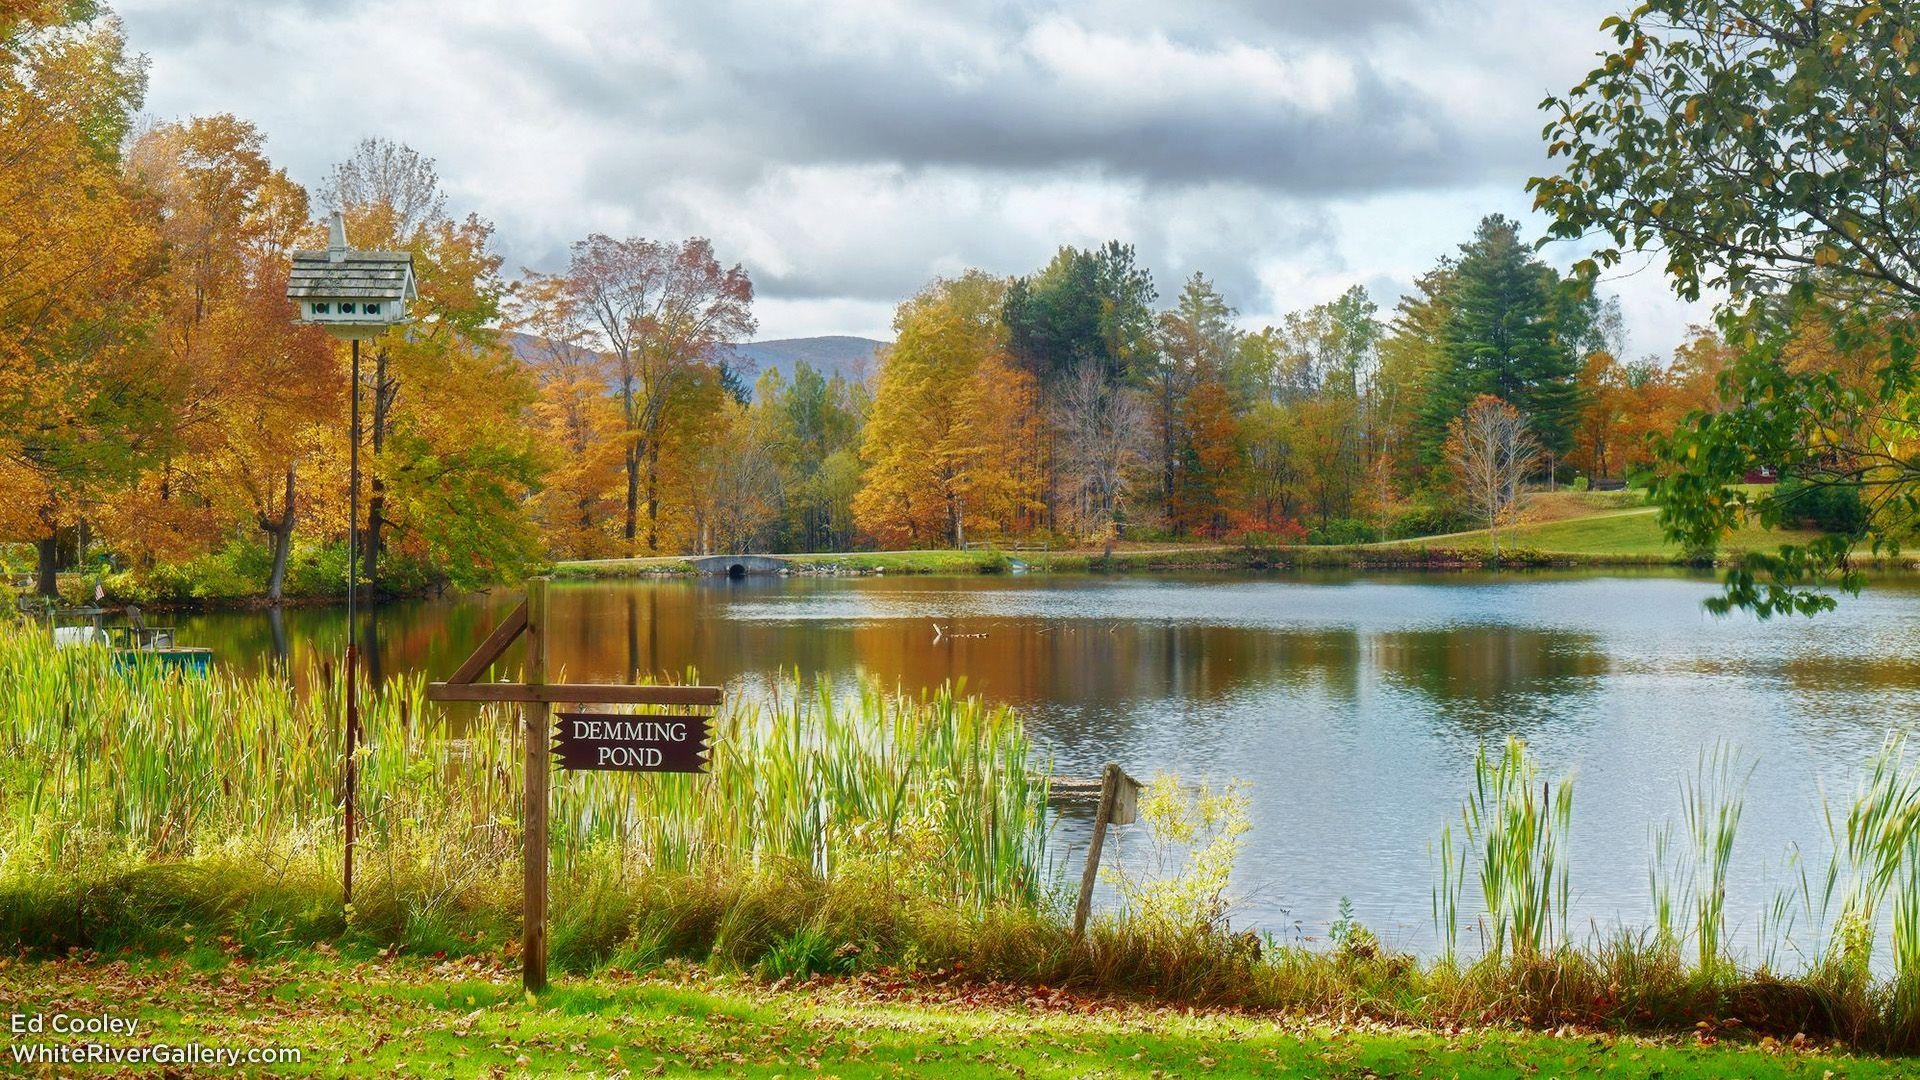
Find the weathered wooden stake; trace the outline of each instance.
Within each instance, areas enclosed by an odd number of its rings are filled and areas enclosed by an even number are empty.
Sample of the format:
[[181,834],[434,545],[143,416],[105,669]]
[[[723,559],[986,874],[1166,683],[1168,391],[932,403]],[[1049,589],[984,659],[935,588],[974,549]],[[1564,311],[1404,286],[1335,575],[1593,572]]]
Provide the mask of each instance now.
[[[547,985],[547,931],[549,844],[550,704],[536,699],[522,704],[524,744],[524,805],[523,983],[527,993],[540,993]],[[543,576],[528,581],[526,608],[527,653],[525,683],[532,686],[545,685],[549,579]]]
[[1107,827],[1112,817],[1122,778],[1122,771],[1117,763],[1108,762],[1103,769],[1101,792],[1088,849],[1086,864],[1072,926],[1072,935],[1076,940],[1082,936],[1090,911],[1091,901]]

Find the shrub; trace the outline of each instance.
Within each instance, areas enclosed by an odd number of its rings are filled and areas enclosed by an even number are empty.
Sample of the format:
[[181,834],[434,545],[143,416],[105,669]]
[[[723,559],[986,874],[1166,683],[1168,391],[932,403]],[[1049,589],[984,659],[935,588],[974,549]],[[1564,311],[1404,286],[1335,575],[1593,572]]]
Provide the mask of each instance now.
[[1223,536],[1224,540],[1250,551],[1270,551],[1277,548],[1298,545],[1307,539],[1307,529],[1294,519],[1269,520],[1249,515],[1236,515],[1234,526]]
[[1308,533],[1308,543],[1318,545],[1345,545],[1371,543],[1380,539],[1378,530],[1364,520],[1348,518],[1330,520],[1311,529]]
[[1424,494],[1394,509],[1383,531],[1385,539],[1394,540],[1446,534],[1474,528],[1478,526],[1434,493]]
[[1848,483],[1813,483],[1790,477],[1780,482],[1772,496],[1781,503],[1786,520],[1796,525],[1849,536],[1857,536],[1864,532],[1869,516],[1859,485]]
[[1189,790],[1177,778],[1164,774],[1155,778],[1140,798],[1138,813],[1148,832],[1147,867],[1137,871],[1116,863],[1102,870],[1121,895],[1125,919],[1142,932],[1171,939],[1203,939],[1226,930],[1226,889],[1250,824],[1247,793],[1239,783],[1220,788],[1203,782]]

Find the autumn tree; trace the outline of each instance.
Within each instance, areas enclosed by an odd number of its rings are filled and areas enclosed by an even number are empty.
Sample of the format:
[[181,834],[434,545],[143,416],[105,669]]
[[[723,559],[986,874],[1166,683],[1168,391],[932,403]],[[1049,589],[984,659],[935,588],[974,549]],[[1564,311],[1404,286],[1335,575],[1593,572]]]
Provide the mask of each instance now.
[[621,504],[616,492],[624,468],[626,443],[619,404],[611,397],[611,359],[596,349],[590,321],[558,276],[529,275],[516,305],[514,349],[533,375],[537,396],[529,415],[546,462],[545,479],[533,505],[550,553],[562,558],[598,558],[613,554]]
[[896,342],[885,352],[861,454],[868,470],[852,508],[860,528],[888,546],[940,543],[964,548],[969,535],[1008,531],[1024,512],[1040,504],[1041,477],[1020,468],[1008,449],[1035,442],[1034,379],[1010,357],[1001,312],[1007,282],[976,270],[957,278],[937,280],[896,311]]
[[1218,539],[1234,524],[1238,508],[1242,457],[1240,424],[1225,384],[1216,369],[1202,368],[1180,404],[1180,423],[1183,434],[1169,507],[1170,521],[1179,531]]
[[1383,331],[1376,317],[1377,309],[1363,287],[1353,286],[1333,301],[1286,315],[1279,330],[1279,345],[1274,359],[1281,373],[1274,379],[1292,421],[1288,426],[1298,467],[1304,507],[1325,528],[1335,520],[1357,517],[1370,461],[1383,452],[1376,425],[1380,339]]
[[117,21],[95,15],[76,5],[33,4],[0,14],[0,197],[0,447],[0,535],[31,539],[39,546],[39,590],[54,592],[58,530],[129,483],[164,446],[170,434],[171,405],[158,371],[159,355],[146,344],[161,250],[150,211],[131,190],[120,170],[119,150],[144,93],[144,65],[126,53]]
[[701,554],[763,552],[771,548],[787,497],[781,451],[784,431],[780,409],[765,398],[745,405],[729,394],[724,394],[704,419],[705,439],[693,465],[695,481],[687,488],[693,535],[689,549]]
[[1248,524],[1265,533],[1278,533],[1295,523],[1301,512],[1303,473],[1295,417],[1290,405],[1268,400],[1256,402],[1242,420],[1241,436],[1244,449],[1242,504]]
[[1056,420],[1060,433],[1060,468],[1066,487],[1067,520],[1078,535],[1101,538],[1109,550],[1126,518],[1135,478],[1147,458],[1146,409],[1137,390],[1106,377],[1099,364],[1085,364],[1057,393]]
[[1538,464],[1542,451],[1525,418],[1512,405],[1486,394],[1470,403],[1464,412],[1449,426],[1444,458],[1461,501],[1486,524],[1494,559],[1499,557],[1498,525],[1519,505],[1523,480]]
[[1585,359],[1578,382],[1582,404],[1569,463],[1597,480],[1621,476],[1625,446],[1629,439],[1624,430],[1629,426],[1636,403],[1627,368],[1608,351],[1596,351]]
[[612,357],[613,387],[620,402],[627,443],[624,458],[626,484],[623,535],[630,555],[641,541],[641,514],[646,520],[644,547],[658,552],[663,436],[703,382],[720,378],[719,364],[727,348],[751,336],[757,327],[752,311],[753,287],[742,266],[722,267],[705,238],[674,242],[630,238],[622,241],[596,233],[574,245],[563,289],[570,303],[578,305],[592,322],[598,346]]
[[[1204,275],[1197,272],[1186,281],[1173,309],[1160,315],[1157,348],[1148,366],[1147,388],[1157,442],[1156,456],[1162,507],[1172,517],[1182,464],[1195,465],[1201,458],[1188,452],[1191,429],[1185,425],[1189,416],[1215,417],[1214,388],[1206,390],[1200,409],[1186,409],[1187,398],[1204,382],[1215,384],[1223,391],[1230,360],[1239,346],[1240,333],[1232,321],[1237,313]],[[1216,426],[1205,435],[1211,440],[1221,432]]]
[[363,535],[365,572],[376,585],[389,535],[398,535],[406,554],[459,583],[478,583],[519,572],[538,546],[523,504],[538,480],[537,457],[522,417],[534,394],[528,375],[497,336],[506,286],[500,277],[501,257],[492,249],[493,225],[473,214],[457,219],[449,214],[433,160],[408,147],[382,139],[365,139],[331,173],[323,190],[323,207],[344,213],[350,242],[361,248],[403,250],[413,253],[420,294],[410,323],[374,339],[368,381],[371,482]]
[[122,553],[184,560],[223,543],[238,525],[243,534],[265,534],[270,551],[266,596],[281,599],[302,493],[298,481],[300,464],[316,452],[345,395],[329,337],[316,328],[300,326],[288,319],[284,300],[289,253],[311,228],[307,193],[267,160],[259,129],[230,115],[153,126],[132,143],[125,166],[133,182],[158,207],[167,264],[153,344],[162,351],[167,391],[173,403],[172,435],[166,454],[103,517]]

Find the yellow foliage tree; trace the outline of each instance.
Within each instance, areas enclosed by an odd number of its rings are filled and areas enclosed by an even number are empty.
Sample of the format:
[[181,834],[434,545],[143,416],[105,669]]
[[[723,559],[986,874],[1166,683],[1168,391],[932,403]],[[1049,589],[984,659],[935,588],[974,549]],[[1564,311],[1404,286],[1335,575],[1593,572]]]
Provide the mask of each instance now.
[[51,593],[57,532],[136,474],[167,436],[168,403],[141,332],[150,317],[160,245],[149,213],[122,182],[118,148],[144,92],[144,70],[124,50],[118,24],[109,19],[62,25],[53,6],[42,4],[0,15],[0,260],[0,501],[0,538],[31,539],[40,547],[40,589]]
[[963,547],[969,535],[1007,532],[1042,505],[1042,476],[1024,461],[1019,449],[1038,443],[1034,382],[1008,355],[1005,329],[999,318],[1007,283],[977,270],[955,279],[939,279],[898,309],[894,322],[897,339],[884,358],[861,454],[869,467],[852,508],[859,528],[889,547],[939,544]]

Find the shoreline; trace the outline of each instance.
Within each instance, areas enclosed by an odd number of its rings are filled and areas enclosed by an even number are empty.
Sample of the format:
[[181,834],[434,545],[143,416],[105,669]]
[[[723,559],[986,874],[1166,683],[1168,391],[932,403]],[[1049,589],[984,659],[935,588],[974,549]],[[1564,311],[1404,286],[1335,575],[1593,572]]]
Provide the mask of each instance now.
[[[1497,559],[1487,550],[1446,546],[1430,547],[1406,541],[1387,544],[1258,548],[1203,547],[1116,551],[1109,558],[1096,551],[1037,552],[1010,550],[864,552],[775,555],[791,566],[782,576],[856,576],[894,574],[920,576],[977,574],[1094,575],[1196,571],[1251,572],[1318,570],[1385,570],[1439,572],[1553,569],[1722,569],[1735,565],[1748,549],[1725,550],[1708,559],[1669,555],[1583,553],[1516,548],[1505,550]],[[698,576],[688,556],[651,558],[557,561],[548,570],[559,581],[618,580]],[[1856,556],[1850,562],[1857,569],[1887,573],[1910,572],[1920,568],[1920,559]]]
[[[770,555],[789,564],[778,577],[943,576],[1102,576],[1170,574],[1191,572],[1264,574],[1309,571],[1390,571],[1414,573],[1513,572],[1539,570],[1723,570],[1737,565],[1750,548],[1725,549],[1709,559],[1670,554],[1570,552],[1512,547],[1496,558],[1484,547],[1428,546],[1416,540],[1368,544],[1260,548],[1217,545],[1170,546],[1116,551],[1109,557],[1096,550],[1043,551],[995,548],[783,554]],[[538,570],[563,583],[699,578],[692,555],[556,561]],[[109,609],[137,603],[145,611],[171,613],[293,610],[339,606],[343,595],[290,597],[275,605],[259,595],[183,599],[107,597]],[[1851,567],[1876,575],[1920,572],[1920,556],[1853,555]],[[383,594],[369,606],[454,595],[446,590],[429,589],[414,593]],[[515,588],[511,582],[493,588]]]

